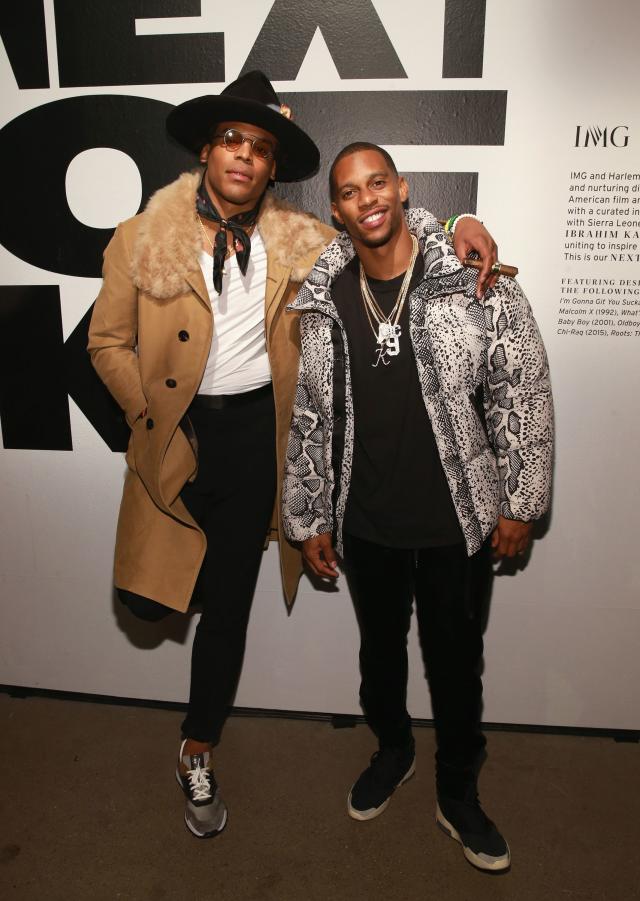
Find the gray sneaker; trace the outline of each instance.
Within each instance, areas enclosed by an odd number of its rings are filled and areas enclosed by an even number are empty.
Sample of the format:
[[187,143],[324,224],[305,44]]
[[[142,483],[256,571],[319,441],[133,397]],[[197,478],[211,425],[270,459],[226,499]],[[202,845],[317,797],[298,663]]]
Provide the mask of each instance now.
[[176,778],[186,797],[185,824],[192,834],[199,838],[211,838],[223,830],[227,821],[227,809],[221,798],[211,765],[211,756],[209,752],[192,755],[183,754],[186,739],[181,744],[176,772]]

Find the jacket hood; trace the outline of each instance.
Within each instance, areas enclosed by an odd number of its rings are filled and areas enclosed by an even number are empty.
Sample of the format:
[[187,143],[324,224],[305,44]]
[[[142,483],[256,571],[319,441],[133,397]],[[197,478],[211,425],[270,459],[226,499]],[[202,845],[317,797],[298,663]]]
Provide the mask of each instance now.
[[[475,296],[477,272],[462,265],[437,219],[429,212],[421,208],[411,208],[405,214],[409,231],[417,237],[420,251],[424,260],[424,278],[418,289],[429,297],[461,292],[469,296]],[[336,312],[331,297],[331,286],[355,255],[355,249],[351,238],[346,231],[336,236],[319,257],[300,289],[295,300],[287,309],[297,311],[314,309],[335,316]]]
[[[132,279],[137,288],[159,299],[169,299],[190,290],[188,276],[199,269],[202,235],[195,212],[195,196],[202,176],[201,170],[183,174],[175,181],[157,191],[150,199],[144,211],[138,217],[139,223],[132,255]],[[301,212],[268,192],[262,204],[257,225],[269,257],[291,271],[290,280],[301,283],[312,268],[308,258],[313,259],[327,244],[329,229],[310,214]]]

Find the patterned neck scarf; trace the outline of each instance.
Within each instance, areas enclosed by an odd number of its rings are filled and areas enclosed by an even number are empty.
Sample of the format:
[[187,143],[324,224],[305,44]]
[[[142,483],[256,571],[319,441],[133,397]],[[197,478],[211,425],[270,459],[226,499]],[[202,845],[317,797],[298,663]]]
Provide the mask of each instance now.
[[251,248],[251,240],[246,230],[255,224],[260,208],[264,194],[253,209],[239,213],[227,219],[222,218],[212,202],[205,188],[203,175],[196,197],[196,209],[199,216],[219,224],[219,230],[216,235],[213,247],[213,283],[218,295],[222,290],[222,280],[227,249],[227,230],[232,231],[238,263],[241,272],[244,276],[247,270]]

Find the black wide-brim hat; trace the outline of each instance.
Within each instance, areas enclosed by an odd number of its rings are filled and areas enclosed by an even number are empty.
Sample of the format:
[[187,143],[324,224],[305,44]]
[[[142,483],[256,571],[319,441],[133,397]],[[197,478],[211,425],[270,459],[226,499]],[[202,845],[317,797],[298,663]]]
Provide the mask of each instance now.
[[189,150],[199,154],[203,146],[209,142],[216,122],[235,121],[257,126],[271,133],[278,141],[275,181],[290,182],[306,179],[317,172],[319,164],[319,150],[311,138],[288,117],[290,110],[282,105],[270,82],[261,71],[253,71],[246,73],[230,84],[218,95],[205,95],[185,102],[174,108],[167,118],[167,129],[170,135]]

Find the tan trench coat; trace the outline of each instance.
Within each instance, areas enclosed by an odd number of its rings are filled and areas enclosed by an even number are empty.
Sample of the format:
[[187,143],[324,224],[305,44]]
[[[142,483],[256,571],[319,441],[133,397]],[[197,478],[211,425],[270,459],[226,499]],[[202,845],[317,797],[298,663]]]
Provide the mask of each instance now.
[[[128,466],[117,529],[114,584],[181,611],[187,610],[206,548],[206,539],[178,496],[184,484],[195,476],[197,468],[197,440],[178,427],[200,384],[211,345],[214,325],[209,297],[198,261],[202,236],[193,210],[200,173],[186,173],[154,195],[143,213],[119,225],[105,253],[102,286],[91,320],[88,348],[96,371],[124,411],[132,432],[126,458]],[[317,257],[334,234],[331,228],[269,196],[265,199],[257,224],[268,254],[265,302],[266,333],[275,400],[278,467],[278,490],[272,527],[278,530],[284,593],[288,603],[292,603],[301,570],[299,551],[285,539],[280,527],[279,496],[296,381],[299,350],[298,316],[284,311]]]

